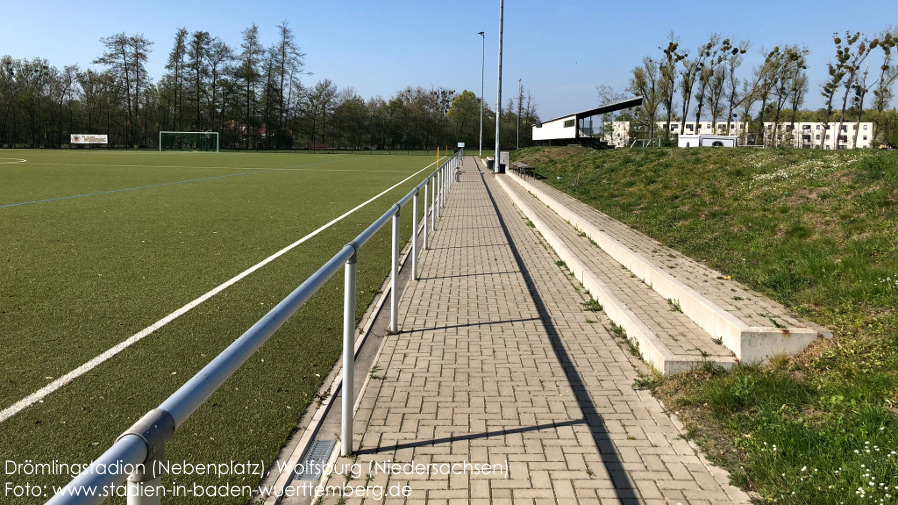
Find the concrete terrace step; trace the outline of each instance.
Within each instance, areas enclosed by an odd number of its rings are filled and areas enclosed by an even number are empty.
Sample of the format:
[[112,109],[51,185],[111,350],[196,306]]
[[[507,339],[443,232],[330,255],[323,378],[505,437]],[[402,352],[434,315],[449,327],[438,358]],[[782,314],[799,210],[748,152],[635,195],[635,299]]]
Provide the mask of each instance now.
[[717,338],[743,362],[761,362],[778,353],[794,353],[800,351],[816,339],[832,336],[828,330],[791,314],[784,306],[750,290],[720,273],[636,231],[566,194],[539,181],[526,180],[511,174],[506,178],[514,182],[554,211],[564,220],[595,242],[600,248],[660,294],[664,298],[678,301],[684,313],[708,333]]
[[644,359],[662,373],[673,373],[693,368],[708,360],[730,367],[737,361],[732,353],[666,300],[570,226],[553,211],[518,186],[500,177],[499,181],[514,203],[535,226],[575,276],[602,305],[605,312],[611,320],[625,330],[629,339],[638,344],[638,350]]

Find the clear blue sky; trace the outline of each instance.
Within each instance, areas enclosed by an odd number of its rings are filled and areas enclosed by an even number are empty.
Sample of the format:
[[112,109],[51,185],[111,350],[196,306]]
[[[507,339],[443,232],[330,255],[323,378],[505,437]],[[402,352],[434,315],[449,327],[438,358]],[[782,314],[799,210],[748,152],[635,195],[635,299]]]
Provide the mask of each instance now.
[[[365,98],[379,95],[388,98],[406,85],[480,91],[481,30],[486,32],[485,100],[492,105],[496,100],[499,1],[442,1],[273,0],[263,1],[115,1],[95,3],[48,1],[5,1],[0,13],[0,53],[19,58],[45,57],[58,68],[74,63],[86,68],[104,51],[98,39],[120,32],[143,34],[155,43],[147,68],[155,81],[162,75],[176,29],[205,30],[238,48],[243,30],[256,22],[266,46],[274,40],[277,24],[286,19],[306,56],[307,85],[328,77],[341,88],[352,86]],[[646,55],[658,55],[671,29],[680,36],[681,47],[692,49],[705,42],[713,31],[736,40],[748,39],[753,44],[743,67],[743,75],[760,62],[759,49],[784,44],[805,44],[810,49],[809,66],[811,89],[806,107],[820,106],[818,90],[833,52],[832,32],[859,31],[874,35],[898,21],[896,0],[832,0],[731,2],[727,0],[682,2],[647,0],[637,2],[510,0],[505,2],[504,99],[516,95],[518,78],[533,93],[541,118],[547,119],[599,105],[595,85],[608,84],[621,92],[626,86],[630,70]]]

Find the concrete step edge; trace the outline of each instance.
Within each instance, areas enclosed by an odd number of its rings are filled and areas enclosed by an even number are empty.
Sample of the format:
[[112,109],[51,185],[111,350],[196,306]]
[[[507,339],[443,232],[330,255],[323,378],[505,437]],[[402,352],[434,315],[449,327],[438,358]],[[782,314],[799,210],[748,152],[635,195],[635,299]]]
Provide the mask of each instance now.
[[[502,177],[498,181],[512,201],[532,223],[593,298],[603,305],[603,310],[611,321],[624,329],[628,337],[638,344],[638,349],[643,359],[662,374],[674,373],[691,369],[701,365],[706,360],[676,354],[669,349],[662,339],[653,331],[602,281],[534,211],[531,207],[509,188]],[[713,360],[727,367],[735,363],[736,358]]]
[[832,335],[811,328],[799,327],[780,328],[768,327],[752,327],[660,268],[647,259],[604,232],[534,185],[514,174],[508,174],[508,177],[591,239],[606,253],[631,271],[663,297],[679,301],[682,311],[709,334],[716,337],[742,361],[751,362],[761,362],[778,353],[792,353],[800,351],[816,339]]

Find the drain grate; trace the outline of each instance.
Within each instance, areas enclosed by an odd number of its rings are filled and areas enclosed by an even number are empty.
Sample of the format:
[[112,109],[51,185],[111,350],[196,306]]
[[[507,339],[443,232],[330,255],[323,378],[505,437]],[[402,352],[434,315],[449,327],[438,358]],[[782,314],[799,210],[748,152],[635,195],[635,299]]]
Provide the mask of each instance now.
[[323,467],[327,462],[336,444],[336,440],[315,440],[307,452],[303,461],[302,468],[303,472],[298,475],[298,480],[310,480],[315,481],[319,480],[322,474]]

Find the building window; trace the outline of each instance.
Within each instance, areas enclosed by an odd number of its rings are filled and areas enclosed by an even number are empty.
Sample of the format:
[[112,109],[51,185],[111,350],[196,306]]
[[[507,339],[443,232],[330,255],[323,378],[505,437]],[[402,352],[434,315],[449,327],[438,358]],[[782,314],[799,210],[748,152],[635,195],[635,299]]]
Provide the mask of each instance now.
[[819,131],[821,128],[821,126],[820,125],[816,125],[816,128],[815,129]]
[[867,135],[863,135],[863,140],[866,141],[868,140],[868,136]]
[[575,123],[575,120],[566,120],[563,127],[566,128],[574,127]]
[[843,125],[842,128],[841,128],[843,132],[847,132],[848,131],[848,127],[847,125]]
[[692,124],[688,124],[687,126],[686,124],[686,130],[691,131],[693,130],[693,126]]
[[804,130],[809,130],[811,129],[811,125],[803,125],[802,128]]
[[815,137],[816,140],[820,140],[820,136],[818,133]]

